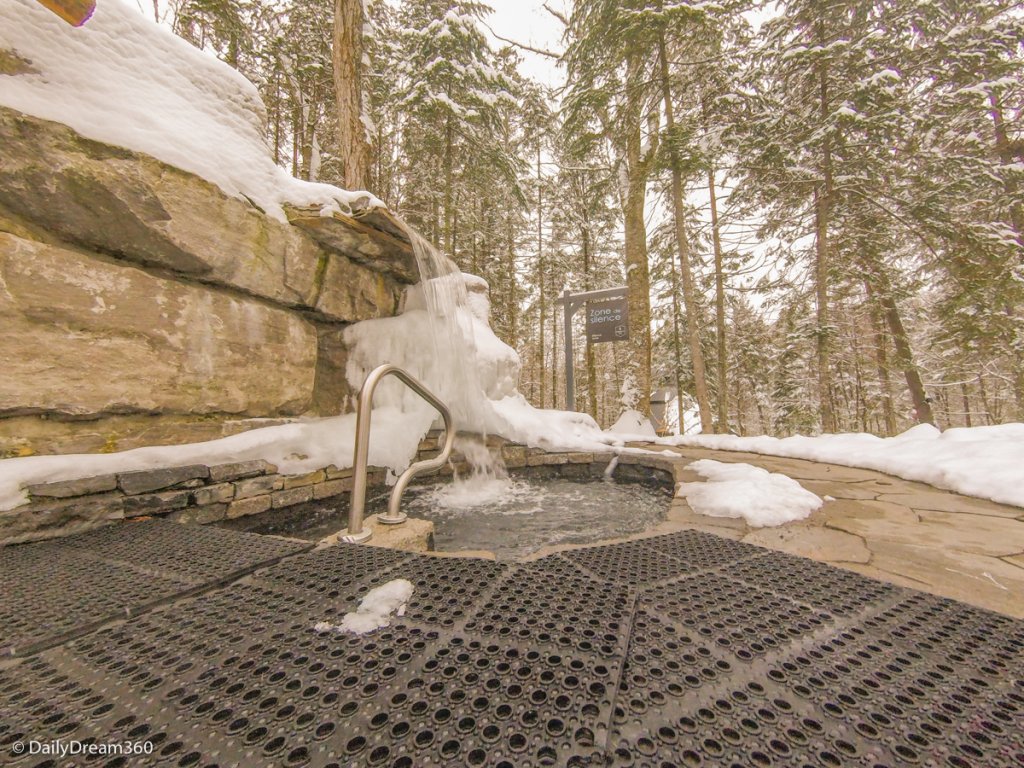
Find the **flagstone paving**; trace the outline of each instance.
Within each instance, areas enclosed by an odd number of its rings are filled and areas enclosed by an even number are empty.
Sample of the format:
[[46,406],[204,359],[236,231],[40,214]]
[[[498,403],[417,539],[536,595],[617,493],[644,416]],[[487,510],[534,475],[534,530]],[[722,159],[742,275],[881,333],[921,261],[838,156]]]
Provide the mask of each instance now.
[[1020,618],[1024,617],[1024,509],[961,495],[870,470],[750,453],[685,448],[674,449],[679,455],[677,474],[681,481],[700,481],[700,476],[681,468],[698,459],[746,463],[786,475],[826,500],[823,507],[806,520],[775,528],[753,529],[742,520],[709,517],[694,513],[684,499],[674,499],[667,521],[656,529],[658,533],[690,528],[825,562],[885,581],[955,599]]

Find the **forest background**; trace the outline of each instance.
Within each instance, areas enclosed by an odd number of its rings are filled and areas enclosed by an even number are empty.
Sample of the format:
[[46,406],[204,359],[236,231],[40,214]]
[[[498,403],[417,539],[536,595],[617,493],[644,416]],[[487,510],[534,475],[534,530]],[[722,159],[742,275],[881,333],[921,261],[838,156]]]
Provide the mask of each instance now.
[[[856,430],[890,436],[923,421],[943,428],[1024,421],[1024,9],[1002,0],[739,1],[607,0],[536,3],[523,12],[546,14],[563,35],[556,45],[539,45],[494,26],[490,7],[471,0],[154,0],[141,10],[237,69],[257,86],[267,107],[267,139],[276,160],[298,177],[371,191],[468,271],[490,282],[494,331],[522,355],[521,392],[535,405],[586,411],[607,427],[626,406],[649,411],[652,390],[672,390],[686,430],[778,435]],[[628,342],[587,346],[581,325],[576,332],[576,403],[565,404],[561,294],[627,285],[632,336]]]

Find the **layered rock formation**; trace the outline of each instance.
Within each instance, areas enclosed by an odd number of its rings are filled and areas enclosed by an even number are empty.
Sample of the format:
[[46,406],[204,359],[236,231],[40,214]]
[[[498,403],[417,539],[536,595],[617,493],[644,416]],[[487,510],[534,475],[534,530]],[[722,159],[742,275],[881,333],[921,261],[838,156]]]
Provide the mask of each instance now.
[[0,107],[0,348],[0,456],[122,449],[138,445],[207,439],[247,428],[249,420],[339,413],[349,392],[343,376],[346,352],[340,332],[352,322],[395,314],[403,285],[417,279],[412,252],[399,224],[380,208],[322,217],[307,210],[288,211],[293,226],[268,216],[246,201],[227,197],[214,185],[150,157],[85,139],[67,127]]

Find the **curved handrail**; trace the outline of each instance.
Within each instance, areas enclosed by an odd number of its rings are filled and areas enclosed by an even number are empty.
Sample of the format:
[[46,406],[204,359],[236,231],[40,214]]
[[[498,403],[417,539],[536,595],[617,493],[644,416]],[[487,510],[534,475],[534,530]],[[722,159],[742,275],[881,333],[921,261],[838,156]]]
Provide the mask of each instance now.
[[347,534],[341,537],[341,541],[352,542],[366,541],[372,535],[371,531],[363,530],[363,522],[367,479],[368,447],[373,395],[379,382],[388,375],[394,375],[439,412],[445,424],[445,442],[440,454],[435,458],[414,463],[407,468],[398,479],[391,493],[387,515],[378,516],[378,522],[389,524],[403,523],[408,517],[399,511],[402,494],[413,477],[423,472],[438,469],[446,463],[452,450],[455,434],[449,409],[421,383],[404,370],[394,365],[386,364],[377,367],[369,373],[360,391],[358,398],[355,441],[353,461],[353,485]]

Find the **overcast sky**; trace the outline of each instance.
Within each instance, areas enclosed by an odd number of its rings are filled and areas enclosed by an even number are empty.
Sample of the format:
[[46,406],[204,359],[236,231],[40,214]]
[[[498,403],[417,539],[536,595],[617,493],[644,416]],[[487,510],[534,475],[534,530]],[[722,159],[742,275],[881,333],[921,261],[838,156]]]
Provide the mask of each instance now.
[[[562,24],[543,8],[543,0],[484,0],[494,9],[494,13],[484,19],[497,35],[538,48],[558,53],[562,51]],[[524,74],[550,86],[559,85],[564,77],[564,70],[559,70],[552,59],[519,49],[523,61],[521,70]],[[548,0],[548,4],[557,11],[564,12],[571,5],[569,0]],[[500,41],[493,41],[496,47],[503,45]]]

